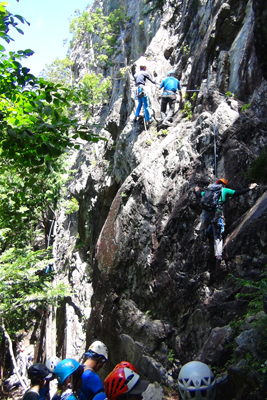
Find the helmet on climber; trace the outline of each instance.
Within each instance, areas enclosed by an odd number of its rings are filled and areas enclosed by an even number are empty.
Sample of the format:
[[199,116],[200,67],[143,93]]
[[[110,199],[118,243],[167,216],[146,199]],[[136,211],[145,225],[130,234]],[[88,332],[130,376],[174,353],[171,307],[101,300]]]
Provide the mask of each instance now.
[[99,341],[94,341],[90,346],[88,350],[85,354],[85,356],[90,357],[101,357],[105,360],[102,361],[106,362],[108,359],[108,351],[107,347],[103,342]]
[[61,360],[59,360],[61,359],[55,356],[50,357],[48,360],[47,359],[45,366],[46,364],[46,366],[51,373],[54,373],[56,367]]
[[88,350],[84,355],[86,359],[87,360],[83,363],[85,364],[96,372],[107,362],[108,358],[108,351],[107,347],[103,342],[99,341],[94,341],[90,346]]
[[132,370],[128,368],[117,368],[112,371],[106,378],[104,381],[105,392],[107,396],[108,400],[115,400],[119,397],[127,393],[127,397],[130,395],[139,395],[143,393],[146,389],[149,384],[149,381],[141,381],[140,377],[137,373]]
[[33,365],[28,369],[28,376],[31,381],[32,384],[36,384],[40,381],[44,380],[45,379],[49,379],[53,376],[52,375],[48,369],[44,364],[40,363],[37,363]]
[[181,396],[183,400],[191,399],[198,400],[213,400],[215,397],[215,379],[213,374],[209,367],[205,364],[201,362],[197,361],[191,361],[183,366],[179,373],[178,382],[179,389]]
[[175,76],[175,71],[174,70],[170,70],[169,72],[168,70],[167,76]]
[[114,370],[121,368],[128,368],[135,372],[136,374],[137,372],[136,368],[129,362],[127,361],[123,361],[121,362],[115,366]]
[[63,384],[67,377],[68,377],[74,373],[79,368],[80,364],[74,359],[69,358],[63,360],[58,363],[54,371],[55,375],[57,379],[60,384]]
[[222,184],[226,186],[228,186],[228,184],[227,180],[222,178],[222,179],[217,180],[216,183],[217,184]]

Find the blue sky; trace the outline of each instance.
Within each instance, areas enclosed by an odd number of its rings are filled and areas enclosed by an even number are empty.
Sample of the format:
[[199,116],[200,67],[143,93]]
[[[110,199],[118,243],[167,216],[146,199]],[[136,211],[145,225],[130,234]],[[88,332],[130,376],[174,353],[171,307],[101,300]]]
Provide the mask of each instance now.
[[19,3],[15,0],[5,0],[9,4],[6,8],[10,13],[22,15],[30,24],[30,26],[20,23],[18,27],[24,31],[24,35],[19,34],[12,28],[9,33],[15,41],[8,44],[1,41],[7,51],[12,51],[29,49],[33,50],[35,54],[22,62],[23,66],[30,68],[32,73],[37,76],[47,63],[48,65],[57,58],[63,59],[66,55],[68,47],[68,43],[63,47],[63,40],[67,38],[71,38],[69,31],[69,18],[73,17],[75,9],[84,11],[88,4],[92,4],[93,0],[19,0]]

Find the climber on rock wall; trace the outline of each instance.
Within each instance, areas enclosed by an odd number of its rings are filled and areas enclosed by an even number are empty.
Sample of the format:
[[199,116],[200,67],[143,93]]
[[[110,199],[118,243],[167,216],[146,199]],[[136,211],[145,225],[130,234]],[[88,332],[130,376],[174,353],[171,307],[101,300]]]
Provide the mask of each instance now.
[[218,261],[222,261],[223,243],[223,235],[225,224],[224,213],[223,211],[225,202],[227,198],[239,196],[244,194],[255,188],[258,184],[253,183],[247,188],[239,190],[234,190],[227,188],[228,182],[224,179],[219,179],[216,183],[209,185],[206,191],[201,192],[198,186],[195,187],[196,196],[201,199],[202,212],[200,222],[195,231],[199,233],[205,230],[206,237],[210,237],[213,232],[214,240],[214,250],[215,256]]
[[[159,122],[164,126],[170,126],[172,122],[172,118],[174,114],[176,98],[176,93],[178,89],[180,96],[180,105],[182,102],[182,95],[180,81],[175,78],[175,70],[171,70],[167,73],[167,77],[163,80],[160,86],[160,89],[163,88],[162,98],[161,105],[161,116],[162,120]],[[169,105],[169,110],[167,116],[166,113],[167,105]]]
[[134,76],[135,83],[136,87],[136,93],[135,97],[136,97],[138,101],[138,105],[135,114],[134,122],[136,122],[141,110],[142,106],[144,106],[145,118],[145,120],[148,125],[152,123],[154,119],[150,116],[149,107],[149,98],[147,93],[145,90],[145,84],[146,78],[154,84],[157,84],[151,77],[146,70],[147,66],[143,63],[140,67],[140,71],[136,72]]
[[79,400],[92,400],[95,395],[99,393],[104,391],[104,387],[97,373],[107,361],[108,359],[108,350],[104,343],[100,341],[94,341],[90,346],[88,350],[84,355],[85,359],[83,363],[84,367],[84,371],[82,377],[82,384],[81,391],[79,395]]

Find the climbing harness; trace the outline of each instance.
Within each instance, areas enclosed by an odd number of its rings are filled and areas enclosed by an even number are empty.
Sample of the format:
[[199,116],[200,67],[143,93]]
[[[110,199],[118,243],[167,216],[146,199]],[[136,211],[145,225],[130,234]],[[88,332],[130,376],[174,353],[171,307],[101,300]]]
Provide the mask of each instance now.
[[221,233],[223,233],[225,229],[224,227],[224,223],[223,218],[219,218],[218,224],[221,228]]

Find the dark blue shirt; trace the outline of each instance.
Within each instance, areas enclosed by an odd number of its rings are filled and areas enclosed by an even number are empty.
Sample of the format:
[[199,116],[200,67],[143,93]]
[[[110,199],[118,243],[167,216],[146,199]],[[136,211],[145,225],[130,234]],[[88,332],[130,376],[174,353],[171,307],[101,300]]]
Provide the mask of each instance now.
[[155,80],[154,82],[153,80],[147,72],[143,70],[141,70],[135,74],[134,77],[136,86],[143,85],[145,85],[146,78],[154,84],[156,84]]
[[79,399],[82,400],[92,400],[94,396],[98,393],[105,390],[104,389],[102,382],[100,378],[95,372],[88,369],[83,372],[82,377],[82,383],[81,392],[79,395]]
[[181,89],[180,81],[177,79],[173,77],[166,77],[162,82],[160,86],[160,88],[164,87],[164,91],[173,91],[174,93],[178,90],[182,90]]

